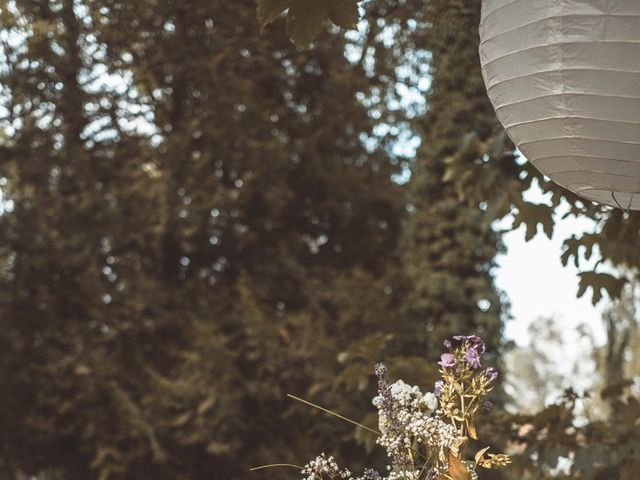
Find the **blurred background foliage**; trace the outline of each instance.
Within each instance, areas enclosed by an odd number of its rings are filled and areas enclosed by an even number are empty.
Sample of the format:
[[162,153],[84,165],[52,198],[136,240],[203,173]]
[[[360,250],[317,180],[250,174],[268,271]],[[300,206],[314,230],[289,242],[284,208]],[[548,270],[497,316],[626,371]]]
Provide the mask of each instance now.
[[[538,342],[506,354],[510,374],[496,400],[512,410],[488,417],[484,435],[518,456],[506,479],[633,479],[640,459],[640,406],[632,380],[639,374],[637,318],[640,217],[589,204],[556,188],[517,155],[496,121],[485,94],[476,54],[480,0],[371,0],[357,6],[354,0],[259,0],[188,0],[1,0],[0,13],[0,479],[270,479],[295,478],[295,473],[271,469],[251,474],[248,467],[276,462],[301,463],[321,451],[330,451],[355,470],[381,461],[369,435],[284,398],[290,392],[372,425],[373,362],[385,359],[394,376],[431,388],[443,338],[458,333],[482,334],[500,367],[509,346],[501,333],[509,315],[508,299],[494,285],[495,256],[504,250],[496,221],[510,215],[533,237],[540,227],[549,236],[558,214],[590,217],[597,230],[567,240],[563,263],[598,257],[597,269],[582,272],[581,292],[613,299],[605,317],[608,345],[589,349],[573,371],[592,360],[604,394],[590,399],[568,391],[559,404],[544,408],[563,385],[554,373],[566,342],[549,321],[539,321]],[[533,184],[549,194],[550,202],[532,203],[522,196]],[[533,398],[523,406],[523,389]]]

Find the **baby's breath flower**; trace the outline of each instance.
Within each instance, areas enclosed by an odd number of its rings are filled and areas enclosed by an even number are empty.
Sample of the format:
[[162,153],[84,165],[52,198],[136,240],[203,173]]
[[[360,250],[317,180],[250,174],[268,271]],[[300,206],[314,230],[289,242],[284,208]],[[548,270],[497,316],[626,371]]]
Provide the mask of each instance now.
[[419,471],[412,469],[407,469],[403,470],[392,470],[389,474],[384,480],[413,480],[419,478]]
[[428,392],[424,394],[423,398],[424,402],[430,410],[434,411],[436,410],[438,406],[438,402],[437,398],[435,394],[430,392]]
[[306,475],[305,480],[321,480],[325,478],[332,479],[351,479],[351,473],[348,469],[340,470],[333,456],[328,457],[323,453],[305,465],[301,472],[304,475]]

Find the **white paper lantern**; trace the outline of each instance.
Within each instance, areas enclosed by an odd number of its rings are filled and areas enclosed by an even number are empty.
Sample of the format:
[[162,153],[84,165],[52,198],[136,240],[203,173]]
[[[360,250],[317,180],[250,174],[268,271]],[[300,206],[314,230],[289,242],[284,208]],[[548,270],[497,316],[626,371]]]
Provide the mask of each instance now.
[[483,0],[480,29],[480,58],[487,91],[498,117],[510,137],[528,160],[553,181],[587,199],[625,209],[640,210],[640,0]]

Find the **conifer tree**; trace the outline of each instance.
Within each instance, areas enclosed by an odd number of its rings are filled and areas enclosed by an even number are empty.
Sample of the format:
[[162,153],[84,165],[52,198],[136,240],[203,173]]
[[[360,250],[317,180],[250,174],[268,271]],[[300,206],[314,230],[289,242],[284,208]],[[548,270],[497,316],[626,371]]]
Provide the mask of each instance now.
[[[343,38],[327,36],[315,50],[301,51],[281,32],[264,38],[258,31],[253,2],[60,1],[2,3],[5,63],[2,74],[4,108],[1,172],[6,210],[2,216],[1,371],[2,463],[9,472],[60,474],[65,479],[248,477],[251,465],[297,459],[329,438],[353,434],[350,425],[322,422],[284,397],[287,391],[334,403],[338,355],[359,332],[375,330],[386,319],[388,274],[393,269],[403,201],[401,188],[391,180],[398,167],[390,162],[382,147],[365,148],[362,137],[373,137],[376,123],[356,95],[370,88],[358,67],[345,60]],[[307,439],[292,446],[290,438]]]
[[[0,371],[1,467],[9,473],[41,473],[69,480],[114,479],[249,478],[248,467],[276,461],[296,461],[338,439],[346,461],[356,447],[351,426],[330,421],[285,399],[291,391],[335,409],[345,391],[372,388],[371,361],[396,354],[398,367],[423,375],[426,355],[432,359],[441,349],[435,343],[452,332],[478,331],[494,346],[499,343],[501,309],[489,272],[498,242],[481,210],[461,204],[443,177],[445,161],[469,130],[486,136],[485,102],[475,97],[478,86],[464,77],[465,63],[474,61],[462,47],[476,11],[407,1],[367,5],[373,26],[357,41],[320,29],[317,43],[304,51],[291,43],[277,14],[261,35],[252,1],[16,0],[1,2],[2,37],[0,182],[4,203],[0,224]],[[434,78],[427,117],[421,119],[425,105],[407,107],[398,89],[421,79],[399,73],[401,65],[423,75],[431,53]],[[393,180],[409,160],[393,148],[408,129],[424,138],[409,187]],[[403,244],[399,244],[408,190],[413,210]],[[354,11],[325,11],[338,26],[348,26]],[[369,406],[364,399],[341,413],[358,419]],[[260,479],[281,478],[277,472],[262,472]],[[461,87],[448,109],[448,94]]]
[[487,138],[495,126],[491,106],[486,98],[481,77],[473,74],[478,67],[476,35],[471,35],[479,22],[479,2],[448,1],[444,2],[428,2],[426,15],[433,20],[429,33],[418,46],[431,52],[431,89],[427,96],[428,113],[418,126],[422,142],[415,161],[410,188],[412,210],[405,233],[404,264],[408,292],[403,302],[407,325],[420,325],[417,338],[429,343],[429,351],[437,352],[441,341],[452,332],[476,332],[488,338],[493,352],[498,346],[504,312],[502,300],[494,284],[492,268],[500,248],[499,238],[481,204],[468,205],[460,201],[454,188],[444,177],[448,159],[460,148],[460,144],[470,135]]

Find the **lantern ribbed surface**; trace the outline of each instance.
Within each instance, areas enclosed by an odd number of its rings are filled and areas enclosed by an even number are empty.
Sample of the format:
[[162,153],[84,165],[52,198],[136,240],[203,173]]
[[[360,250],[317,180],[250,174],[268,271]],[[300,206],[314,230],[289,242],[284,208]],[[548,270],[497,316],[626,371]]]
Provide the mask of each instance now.
[[640,0],[483,0],[480,28],[480,56],[482,71],[489,97],[503,126],[523,155],[544,174],[560,185],[587,199],[625,209],[640,210]]

